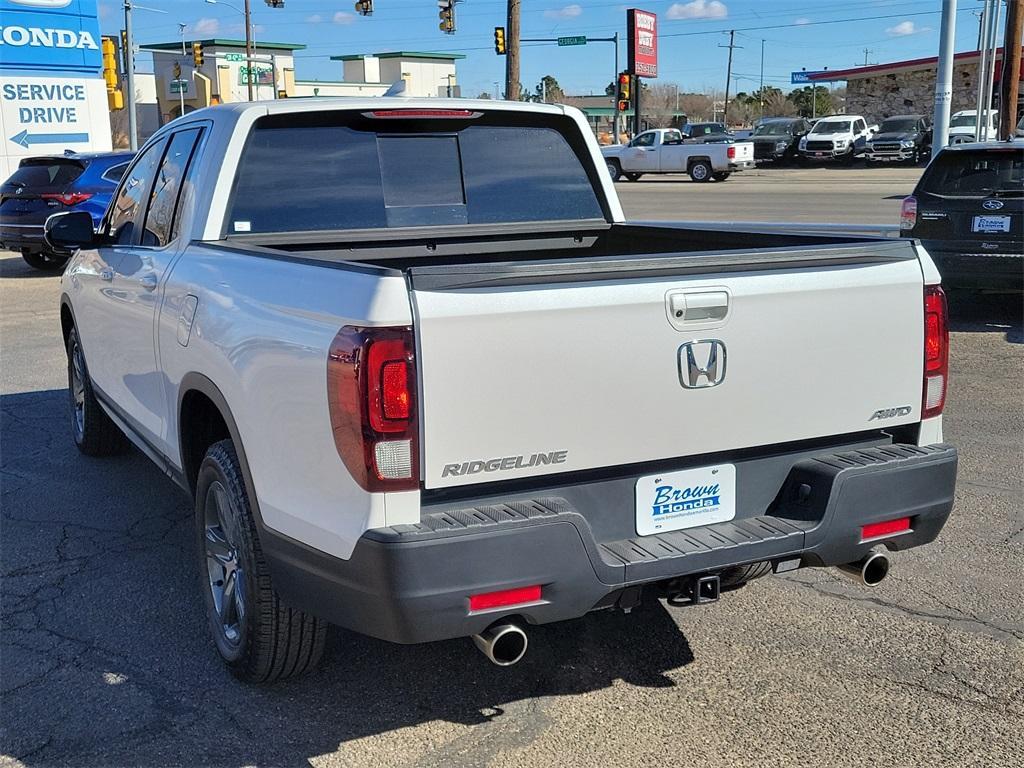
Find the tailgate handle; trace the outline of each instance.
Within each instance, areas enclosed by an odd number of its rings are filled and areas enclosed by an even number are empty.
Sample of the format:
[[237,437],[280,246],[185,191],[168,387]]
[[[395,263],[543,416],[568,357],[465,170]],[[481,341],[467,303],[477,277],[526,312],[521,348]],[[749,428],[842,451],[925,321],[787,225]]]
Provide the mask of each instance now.
[[669,299],[671,316],[675,322],[700,322],[715,321],[724,319],[728,313],[729,295],[727,291],[698,291],[694,292],[679,292],[670,294]]

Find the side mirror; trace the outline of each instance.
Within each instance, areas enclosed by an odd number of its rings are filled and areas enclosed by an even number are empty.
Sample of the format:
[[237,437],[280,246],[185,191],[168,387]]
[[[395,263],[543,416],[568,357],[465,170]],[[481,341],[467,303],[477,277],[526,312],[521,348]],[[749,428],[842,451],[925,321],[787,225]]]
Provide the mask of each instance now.
[[65,252],[92,247],[96,241],[96,235],[91,215],[85,211],[71,211],[52,214],[46,221],[44,227],[44,238],[47,244],[56,251]]

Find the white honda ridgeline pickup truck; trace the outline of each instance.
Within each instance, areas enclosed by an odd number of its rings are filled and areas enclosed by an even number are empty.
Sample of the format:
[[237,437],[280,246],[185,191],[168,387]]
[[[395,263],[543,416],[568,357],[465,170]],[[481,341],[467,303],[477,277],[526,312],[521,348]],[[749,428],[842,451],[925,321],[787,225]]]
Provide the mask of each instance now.
[[196,111],[161,128],[140,151],[96,232],[87,213],[56,213],[45,225],[50,245],[73,253],[62,279],[60,317],[67,348],[72,431],[82,453],[109,455],[132,441],[195,500],[196,556],[210,629],[223,660],[245,680],[269,681],[305,671],[321,657],[328,622],[402,644],[472,636],[492,662],[513,665],[526,651],[528,626],[575,618],[597,609],[630,609],[649,597],[700,605],[765,573],[839,565],[870,585],[888,573],[888,552],[931,543],[951,512],[958,454],[940,441],[947,372],[946,308],[938,273],[916,242],[627,222],[583,114],[568,107],[482,101],[380,98],[233,104]]

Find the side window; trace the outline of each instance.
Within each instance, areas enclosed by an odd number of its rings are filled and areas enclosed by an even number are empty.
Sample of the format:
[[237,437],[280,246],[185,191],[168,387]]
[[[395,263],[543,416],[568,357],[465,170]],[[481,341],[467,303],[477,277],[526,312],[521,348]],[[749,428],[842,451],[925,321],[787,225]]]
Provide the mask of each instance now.
[[119,188],[111,208],[109,234],[116,244],[130,244],[138,241],[137,232],[141,228],[145,207],[160,158],[166,145],[166,139],[162,139],[145,150],[132,167]]
[[634,139],[633,146],[645,147],[654,145],[655,134],[653,132],[642,134]]
[[179,194],[188,164],[201,131],[200,127],[177,132],[173,134],[158,169],[149,202],[140,244],[149,247],[161,247],[168,244],[173,238],[173,225]]
[[103,173],[101,177],[105,180],[115,183],[119,182],[123,176],[128,166],[128,161],[117,165],[113,166]]
[[855,131],[859,133],[864,131],[866,128],[866,122],[862,119],[858,119],[855,123]]

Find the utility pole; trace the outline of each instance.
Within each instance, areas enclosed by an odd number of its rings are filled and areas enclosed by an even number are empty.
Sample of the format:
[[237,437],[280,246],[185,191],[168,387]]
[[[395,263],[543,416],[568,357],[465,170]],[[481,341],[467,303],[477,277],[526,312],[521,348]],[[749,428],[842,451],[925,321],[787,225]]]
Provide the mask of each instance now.
[[132,28],[132,5],[130,0],[124,1],[125,44],[127,49],[125,53],[126,67],[126,75],[128,122],[129,146],[133,152],[138,150],[138,139],[136,105],[136,95],[134,81],[135,55]]
[[1024,3],[1019,0],[1007,0],[1007,14],[1003,45],[1003,61],[1000,90],[999,128],[997,136],[999,140],[1010,140],[1015,134],[1015,128],[1019,95],[1019,80],[1021,68],[1021,46],[1024,35]]
[[868,66],[869,62],[869,54],[873,52],[870,48],[865,47],[863,50],[864,56],[864,67]]
[[254,53],[253,47],[250,0],[244,0],[244,16],[246,48],[246,61],[245,63],[247,75],[247,91],[248,101],[253,102],[253,78],[254,70],[252,57]]
[[519,101],[521,92],[520,81],[520,10],[521,0],[508,0],[507,11],[506,44],[506,75],[505,96],[507,100]]
[[734,43],[735,30],[730,30],[729,34],[730,38],[730,44],[726,46],[719,44],[719,47],[727,47],[729,51],[727,69],[727,73],[723,113],[723,122],[728,128],[728,110],[730,89],[731,73],[731,68],[734,48],[742,48],[742,46],[736,46]]
[[[762,119],[764,116],[764,49],[765,39],[761,39],[760,75],[759,94],[760,109],[759,115]],[[678,99],[678,87],[677,89],[677,101]]]
[[932,157],[934,158],[948,143],[948,138],[952,91],[956,16],[957,8],[957,0],[943,0],[938,67],[934,98]]

